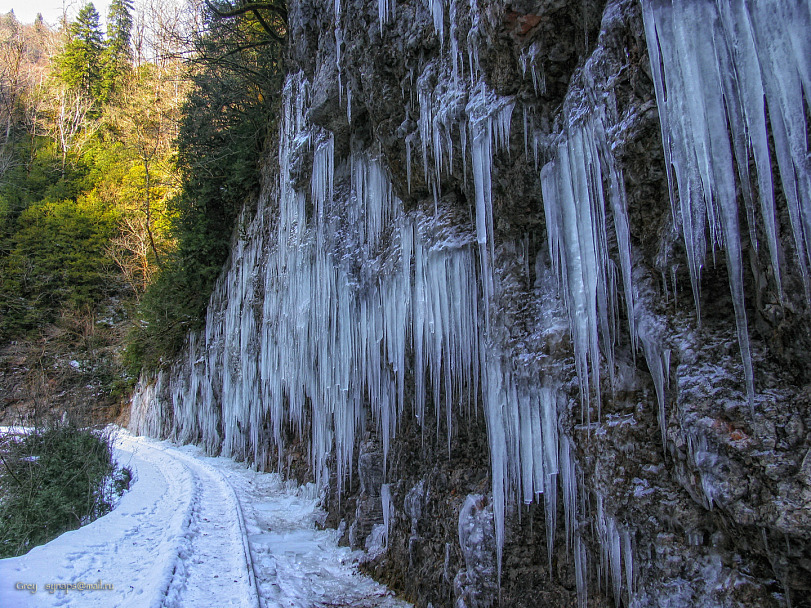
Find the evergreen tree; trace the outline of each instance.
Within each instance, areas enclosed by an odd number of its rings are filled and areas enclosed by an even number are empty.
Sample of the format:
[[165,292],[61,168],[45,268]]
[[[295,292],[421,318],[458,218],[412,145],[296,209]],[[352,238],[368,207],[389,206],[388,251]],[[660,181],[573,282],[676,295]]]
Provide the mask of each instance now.
[[133,22],[132,16],[133,0],[113,0],[110,5],[108,14],[107,37],[108,51],[109,55],[115,63],[120,65],[130,63],[132,59],[132,54],[130,45]]
[[104,39],[100,26],[100,17],[93,4],[88,2],[81,10],[76,20],[69,27],[69,39],[59,60],[59,76],[69,87],[80,91],[95,101],[102,101],[103,77],[102,71],[103,65]]
[[113,0],[108,11],[107,40],[104,55],[102,86],[102,97],[108,99],[122,87],[124,78],[132,73],[132,63],[131,36],[133,23],[132,14],[133,4],[132,0]]

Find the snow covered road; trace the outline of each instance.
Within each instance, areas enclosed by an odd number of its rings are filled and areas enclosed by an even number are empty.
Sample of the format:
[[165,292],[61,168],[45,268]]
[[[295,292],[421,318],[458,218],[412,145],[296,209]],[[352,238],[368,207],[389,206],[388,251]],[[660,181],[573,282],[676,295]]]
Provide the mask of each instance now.
[[[282,482],[278,475],[257,473],[229,459],[205,457],[196,446],[177,446],[121,432],[116,443],[118,464],[132,468],[137,479],[113,512],[78,530],[69,532],[21,557],[0,560],[0,606],[46,606],[159,608],[189,607],[304,608],[330,606],[398,608],[408,605],[396,599],[382,586],[357,572],[356,561],[358,554],[337,546],[335,530],[318,530],[315,523],[320,514],[313,488],[297,488]],[[55,584],[89,585],[90,589],[54,589]]]

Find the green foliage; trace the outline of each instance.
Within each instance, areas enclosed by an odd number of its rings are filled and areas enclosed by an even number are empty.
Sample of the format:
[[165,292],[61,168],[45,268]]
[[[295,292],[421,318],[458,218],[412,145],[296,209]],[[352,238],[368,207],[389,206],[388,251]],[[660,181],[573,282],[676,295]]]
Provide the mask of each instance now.
[[130,74],[132,66],[131,35],[133,24],[132,14],[133,8],[133,0],[113,0],[110,5],[107,18],[107,36],[106,47],[103,59],[103,86],[106,92],[113,93],[117,92],[126,76]]
[[88,180],[89,166],[86,158],[79,157],[62,169],[60,156],[52,142],[43,137],[38,137],[32,142],[32,138],[22,138],[15,143],[15,154],[23,156],[30,161],[26,164],[20,163],[11,168],[0,182],[0,208],[9,208],[9,219],[16,219],[21,211],[31,205],[44,200],[74,199],[93,186]]
[[232,234],[240,211],[246,203],[256,200],[260,187],[260,165],[267,134],[273,130],[282,80],[281,47],[270,42],[265,31],[250,14],[228,19],[210,15],[209,32],[197,40],[193,87],[183,110],[177,142],[177,164],[182,178],[181,193],[172,200],[173,232],[178,247],[167,261],[158,278],[149,287],[140,304],[140,323],[136,324],[128,338],[126,361],[132,375],[144,368],[153,368],[182,348],[188,330],[201,326],[213,285],[229,253]]
[[132,16],[133,6],[133,0],[113,0],[109,7],[107,22],[107,38],[110,55],[120,61],[131,61],[131,52],[130,45],[133,22]]
[[19,97],[25,107],[2,150],[14,158],[0,178],[0,339],[19,338],[55,331],[67,312],[91,319],[126,283],[135,319],[126,341],[125,357],[131,380],[145,367],[155,367],[181,349],[189,329],[201,326],[211,289],[229,253],[231,237],[242,207],[259,197],[260,164],[268,133],[273,132],[283,72],[281,40],[286,32],[287,13],[283,3],[216,3],[202,21],[206,30],[195,34],[186,73],[177,60],[131,66],[132,0],[113,0],[109,11],[106,41],[101,31],[97,11],[88,3],[68,29],[63,49],[48,67],[47,54],[39,53],[33,83]]
[[12,246],[8,256],[2,260],[3,285],[0,289],[0,332],[6,336],[17,335],[53,321],[61,307],[76,308],[91,307],[109,293],[112,263],[106,254],[106,248],[115,228],[115,212],[88,196],[75,201],[68,200],[39,202],[22,211],[17,220],[17,230],[11,239]]
[[116,470],[112,455],[112,441],[109,436],[67,424],[60,424],[33,431],[25,435],[8,437],[0,450],[0,558],[24,554],[33,547],[47,542],[63,533],[93,520],[110,511],[115,493],[119,495],[130,486],[131,473],[128,469]]
[[69,27],[70,37],[61,56],[58,60],[60,79],[71,88],[79,90],[95,100],[101,100],[103,85],[102,77],[104,42],[100,24],[100,17],[93,4],[88,2],[81,10],[76,20]]
[[188,297],[195,292],[195,283],[198,287],[210,284],[217,275],[212,271],[208,277],[193,273],[173,262],[162,270],[146,291],[139,304],[138,321],[132,327],[126,339],[126,348],[123,355],[123,364],[130,378],[136,379],[143,369],[157,369],[165,362],[166,358],[179,351],[185,342],[189,330],[198,328],[201,323],[201,305],[199,297]]
[[[120,355],[127,315],[173,246],[168,199],[178,190],[172,139],[177,130],[179,109],[187,89],[180,61],[162,60],[160,67],[146,62],[133,68],[130,48],[132,25],[132,0],[112,0],[105,41],[94,6],[86,4],[75,21],[60,32],[50,30],[41,20],[33,26],[22,25],[12,17],[0,18],[0,143],[0,343],[15,340],[22,352],[34,353],[33,365],[27,365],[23,403],[46,402],[48,408],[89,407],[102,418],[113,394],[123,397],[132,379],[122,374]],[[65,365],[73,359],[81,362],[80,369]]]

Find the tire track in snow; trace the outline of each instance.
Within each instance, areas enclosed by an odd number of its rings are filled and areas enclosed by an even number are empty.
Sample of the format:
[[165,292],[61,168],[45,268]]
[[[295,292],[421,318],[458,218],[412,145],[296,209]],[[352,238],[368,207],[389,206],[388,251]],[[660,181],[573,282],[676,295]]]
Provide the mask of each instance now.
[[[240,506],[232,489],[219,472],[173,449],[169,450],[154,441],[121,433],[116,443],[116,456],[121,466],[132,466],[135,476],[132,488],[113,512],[78,530],[69,532],[21,557],[0,560],[0,606],[29,607],[50,606],[92,608],[175,608],[181,606],[206,606],[215,598],[218,606],[260,607],[245,537]],[[44,585],[52,583],[98,582],[113,585],[112,590],[47,592]],[[38,585],[35,594],[14,589],[17,582]]]
[[[178,559],[174,565],[171,578],[163,590],[163,599],[156,605],[165,608],[177,606],[202,606],[216,596],[219,606],[243,606],[247,608],[261,608],[241,505],[230,483],[217,469],[175,449],[168,450],[162,447],[151,446],[184,463],[195,479],[187,522],[176,552]],[[234,584],[243,588],[235,594]]]
[[[396,598],[385,587],[358,572],[357,563],[362,553],[338,546],[336,531],[320,529],[323,513],[313,484],[300,488],[274,474],[259,473],[229,459],[206,457],[197,446],[177,446],[142,437],[134,437],[123,431],[117,442],[117,457],[121,466],[132,466],[137,480],[113,512],[78,530],[69,533],[18,558],[0,560],[0,607],[65,606],[73,608],[171,608],[204,606],[258,608],[406,608],[410,605]],[[113,583],[112,591],[60,592],[49,594],[43,588],[47,582],[93,582]],[[38,583],[37,594],[13,590],[15,582]]]
[[[227,467],[226,475],[244,509],[244,518],[263,605],[267,608],[411,608],[410,604],[397,598],[384,586],[359,572],[357,564],[363,553],[338,546],[338,534],[336,530],[320,528],[326,514],[319,507],[318,493],[313,483],[299,488],[290,481],[284,482],[279,475],[256,472],[245,465],[221,458],[213,459],[200,455],[199,459],[216,462],[218,467]],[[200,450],[189,446],[185,450]]]

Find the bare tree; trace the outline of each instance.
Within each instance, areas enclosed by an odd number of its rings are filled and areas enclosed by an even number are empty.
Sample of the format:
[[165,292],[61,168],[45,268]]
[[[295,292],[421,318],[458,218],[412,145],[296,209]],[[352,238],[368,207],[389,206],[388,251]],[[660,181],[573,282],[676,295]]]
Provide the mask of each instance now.
[[201,0],[143,0],[137,7],[133,28],[133,44],[135,51],[135,65],[152,63],[162,69],[173,69],[178,60],[187,57],[192,50],[191,40],[195,31],[199,31],[202,25],[200,8]]
[[170,159],[185,88],[177,75],[178,65],[170,70],[168,66],[161,70],[152,64],[140,67],[124,89],[119,105],[110,112],[109,118],[121,141],[130,152],[138,165],[131,172],[128,180],[131,186],[127,194],[119,194],[118,203],[123,212],[120,236],[113,243],[110,252],[137,293],[143,291],[157,268],[162,265],[165,250],[166,232],[161,225],[166,223],[167,200],[177,191],[178,185]]
[[97,120],[90,120],[88,114],[94,105],[93,99],[81,91],[73,89],[63,84],[50,82],[47,87],[43,99],[42,110],[39,114],[41,127],[56,143],[61,158],[61,169],[64,176],[70,152],[79,153],[97,130],[99,124]]

